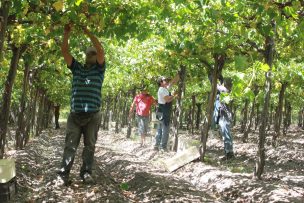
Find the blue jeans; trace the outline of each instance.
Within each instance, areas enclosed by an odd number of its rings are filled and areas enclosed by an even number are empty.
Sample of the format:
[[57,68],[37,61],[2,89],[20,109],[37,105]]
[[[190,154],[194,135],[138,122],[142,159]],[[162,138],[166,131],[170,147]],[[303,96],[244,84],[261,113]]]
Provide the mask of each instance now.
[[160,121],[159,120],[158,127],[156,136],[156,140],[155,147],[159,147],[158,148],[166,150],[167,148],[167,146],[169,134],[170,125],[165,125],[165,124],[164,120]]
[[224,148],[225,154],[232,152],[233,154],[233,140],[230,129],[230,122],[225,116],[221,116],[219,120],[219,131],[223,139],[224,143]]
[[230,121],[228,113],[222,110],[219,116],[219,109],[221,106],[220,102],[217,99],[214,106],[214,110],[213,117],[211,126],[214,130],[216,124],[218,124],[215,122],[218,122],[220,135],[222,136],[224,143],[224,148],[225,154],[232,152],[233,154],[233,140],[230,129]]

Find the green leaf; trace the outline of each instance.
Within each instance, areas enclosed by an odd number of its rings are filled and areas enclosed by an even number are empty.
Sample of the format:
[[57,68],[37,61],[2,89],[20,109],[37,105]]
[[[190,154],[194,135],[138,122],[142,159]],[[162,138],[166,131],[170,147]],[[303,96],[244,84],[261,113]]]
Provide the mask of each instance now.
[[96,13],[97,9],[97,8],[93,6],[89,6],[89,9],[88,10],[90,14],[92,14]]
[[78,0],[74,3],[78,6],[84,1],[82,0]]
[[258,69],[263,71],[266,72],[270,70],[270,68],[268,64],[260,64],[262,65],[258,66]]
[[253,101],[253,100],[255,96],[252,90],[248,87],[246,87],[244,91],[243,96],[244,97],[248,99],[250,100],[248,101]]
[[298,15],[294,9],[295,8],[291,7],[288,6],[284,8],[284,12],[289,16],[292,16],[294,19],[298,19]]
[[129,185],[126,183],[121,183],[120,186],[121,189],[124,190],[128,190],[129,189]]
[[245,56],[238,55],[240,56],[235,56],[235,68],[240,71],[247,69],[248,67],[247,57]]
[[225,104],[229,104],[233,99],[232,99],[231,95],[230,95],[227,93],[219,95],[221,96],[221,101],[225,103]]
[[64,4],[62,0],[58,0],[57,2],[53,3],[53,6],[57,12],[58,12],[63,10]]

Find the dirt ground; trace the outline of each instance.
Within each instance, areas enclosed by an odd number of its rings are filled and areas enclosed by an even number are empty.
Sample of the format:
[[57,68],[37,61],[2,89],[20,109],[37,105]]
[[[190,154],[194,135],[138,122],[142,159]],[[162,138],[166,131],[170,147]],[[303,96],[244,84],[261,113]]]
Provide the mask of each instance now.
[[[7,152],[7,157],[16,159],[17,183],[18,191],[15,198],[12,202],[137,202],[304,202],[304,132],[293,126],[286,137],[280,137],[279,146],[274,149],[270,143],[271,137],[267,138],[266,150],[267,154],[266,164],[262,180],[256,180],[252,179],[257,148],[257,134],[252,134],[248,143],[242,143],[238,129],[234,129],[234,147],[236,158],[230,161],[220,161],[223,154],[223,143],[217,133],[210,135],[207,143],[208,149],[205,163],[197,160],[186,165],[171,173],[166,171],[163,163],[176,154],[172,152],[158,152],[153,150],[153,138],[149,136],[147,145],[142,148],[139,144],[139,139],[133,135],[131,139],[125,139],[125,133],[116,134],[111,131],[100,131],[96,148],[94,174],[97,183],[93,185],[84,185],[79,178],[79,171],[81,164],[82,143],[79,148],[71,174],[72,184],[68,187],[56,185],[56,170],[59,166],[62,158],[64,139],[64,128],[57,130],[49,129],[29,143],[24,150],[19,151],[11,150]],[[197,134],[190,139],[199,138]],[[185,133],[182,137],[190,137]]]

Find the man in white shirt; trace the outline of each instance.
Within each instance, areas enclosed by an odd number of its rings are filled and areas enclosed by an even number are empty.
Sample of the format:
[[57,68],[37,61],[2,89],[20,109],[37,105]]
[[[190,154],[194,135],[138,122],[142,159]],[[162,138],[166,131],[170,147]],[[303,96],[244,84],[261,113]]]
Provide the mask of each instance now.
[[162,115],[160,119],[158,120],[160,121],[158,127],[156,138],[156,142],[154,148],[156,150],[162,150],[166,151],[167,149],[167,144],[169,135],[170,123],[170,119],[172,103],[173,99],[177,96],[171,95],[169,91],[172,85],[173,85],[179,81],[179,74],[178,74],[169,82],[168,83],[168,79],[163,76],[159,77],[157,81],[158,85],[159,85],[158,96],[158,103],[160,111]]

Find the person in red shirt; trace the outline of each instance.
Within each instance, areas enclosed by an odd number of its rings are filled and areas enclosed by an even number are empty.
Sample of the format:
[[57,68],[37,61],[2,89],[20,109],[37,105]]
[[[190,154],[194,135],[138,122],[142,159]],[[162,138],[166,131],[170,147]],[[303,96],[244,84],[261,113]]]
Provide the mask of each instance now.
[[156,105],[157,104],[155,99],[148,93],[145,87],[143,87],[141,91],[138,95],[136,95],[131,106],[129,113],[129,119],[131,118],[133,111],[135,105],[136,107],[136,115],[138,126],[138,132],[141,137],[141,145],[142,147],[145,143],[145,136],[146,138],[148,128],[150,111],[152,105]]

